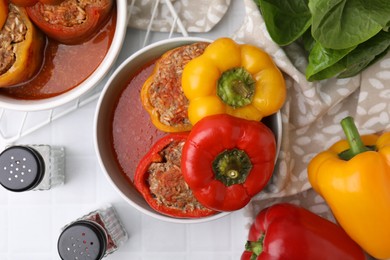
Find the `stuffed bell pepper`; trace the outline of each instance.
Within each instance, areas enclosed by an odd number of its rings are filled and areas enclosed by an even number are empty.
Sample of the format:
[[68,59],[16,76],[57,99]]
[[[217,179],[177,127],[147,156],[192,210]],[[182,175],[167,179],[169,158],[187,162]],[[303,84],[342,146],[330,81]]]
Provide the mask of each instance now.
[[326,200],[338,222],[353,240],[357,242],[364,250],[374,257],[380,259],[390,258],[390,141],[390,133],[385,133],[381,135],[372,135],[360,136],[352,118],[347,116],[341,123],[347,138],[336,143],[327,150],[320,153],[311,160],[308,167],[308,174],[309,180],[314,189]]
[[264,124],[258,121],[247,120],[224,114],[219,114],[206,117],[199,121],[192,129],[183,148],[181,168],[186,182],[199,202],[209,208],[219,211],[230,211],[237,210],[248,204],[252,197],[261,191],[269,181],[273,172],[276,154],[276,142],[273,132]]
[[185,67],[183,71],[182,82],[183,91],[185,95],[189,100],[188,115],[190,121],[193,125],[203,117],[216,114],[228,114],[245,119],[259,121],[264,117],[272,114],[278,111],[284,103],[286,96],[286,89],[284,77],[274,63],[270,56],[261,49],[251,45],[245,44],[238,44],[228,38],[221,38],[216,40],[208,46],[203,54],[189,62]]
[[180,168],[181,154],[184,143],[188,136],[188,133],[177,133],[173,134],[169,134],[158,140],[147,154],[143,157],[138,166],[134,178],[134,184],[151,208],[162,214],[178,218],[199,218],[215,214],[216,212],[205,207],[196,200],[185,182]]
[[24,7],[31,6],[35,5],[37,2],[41,2],[43,4],[55,5],[59,4],[65,0],[10,0],[11,3],[16,5]]
[[[0,87],[10,87],[27,81],[34,77],[39,70],[42,64],[44,55],[43,55],[46,39],[44,35],[39,30],[35,28],[33,24],[30,20],[24,8],[9,4],[8,7],[7,17],[0,31],[0,37],[1,41],[0,50],[0,55],[1,59],[0,66]],[[3,16],[3,13],[0,13],[0,20]],[[1,12],[6,9],[2,9]]]
[[8,7],[8,0],[0,0],[0,30],[2,29],[4,25],[6,20],[7,20],[8,12],[9,8]]
[[289,259],[310,260],[365,260],[366,258],[363,251],[345,232],[341,227],[303,208],[287,203],[279,203],[271,206],[262,210],[256,217],[250,228],[248,236],[248,240],[245,246],[245,250],[241,256],[241,260],[285,260]]
[[195,43],[177,47],[164,53],[155,63],[154,70],[143,85],[141,92],[141,101],[143,106],[150,116],[151,120],[155,127],[164,132],[178,132],[189,131],[192,127],[188,117],[188,100],[185,96],[182,90],[181,78],[183,69],[190,60],[197,57],[202,54],[208,43],[202,42]]
[[115,2],[112,0],[89,1],[83,0],[79,1],[75,0],[70,0],[58,1],[58,4],[46,4],[49,0],[45,1],[37,1],[37,3],[32,6],[25,7],[29,16],[34,23],[49,37],[61,43],[68,44],[79,44],[91,38],[109,18]]

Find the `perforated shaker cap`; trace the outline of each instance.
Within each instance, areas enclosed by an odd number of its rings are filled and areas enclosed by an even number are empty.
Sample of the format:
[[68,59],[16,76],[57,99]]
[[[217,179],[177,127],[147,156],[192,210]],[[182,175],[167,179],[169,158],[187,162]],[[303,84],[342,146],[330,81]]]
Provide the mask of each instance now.
[[77,221],[68,226],[61,234],[58,241],[58,252],[62,260],[79,260],[83,259],[94,260],[98,260],[102,259],[106,251],[107,239],[104,231],[102,227],[94,223],[89,221]]
[[32,148],[27,146],[11,146],[3,151],[0,155],[0,184],[7,189],[11,191],[17,192],[21,192],[26,191],[32,189],[38,185],[42,180],[45,173],[45,164],[43,159],[39,152]]

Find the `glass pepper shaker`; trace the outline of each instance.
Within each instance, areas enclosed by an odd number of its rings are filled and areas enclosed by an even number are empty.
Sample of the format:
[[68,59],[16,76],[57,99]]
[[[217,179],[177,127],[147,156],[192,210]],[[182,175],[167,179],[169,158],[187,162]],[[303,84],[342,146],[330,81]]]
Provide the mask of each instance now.
[[11,191],[18,192],[22,192],[30,190],[48,190],[55,186],[63,184],[65,180],[65,151],[64,147],[44,145],[16,145],[6,148],[0,155],[0,184],[5,188]]
[[57,246],[60,257],[64,260],[75,260],[82,259],[99,260],[108,255],[114,252],[128,239],[128,235],[121,222],[114,208],[110,205],[92,212],[72,222],[64,227],[59,237]]

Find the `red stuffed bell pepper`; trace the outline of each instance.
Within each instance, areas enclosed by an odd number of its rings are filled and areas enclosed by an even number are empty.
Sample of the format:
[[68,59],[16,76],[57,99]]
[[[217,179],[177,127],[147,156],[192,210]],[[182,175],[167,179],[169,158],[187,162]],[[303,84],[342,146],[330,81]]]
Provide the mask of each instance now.
[[147,154],[143,157],[138,166],[134,178],[134,184],[151,208],[162,214],[179,218],[196,218],[203,217],[215,214],[216,212],[205,207],[196,200],[184,180],[180,166],[182,148],[188,136],[188,133],[177,133],[173,134],[169,134],[158,140]]
[[47,4],[54,5],[59,4],[65,0],[10,0],[11,3],[16,5],[19,6],[25,7],[34,5],[35,4],[38,2],[41,2],[43,4]]
[[241,260],[284,260],[288,259],[311,260],[362,260],[366,259],[363,251],[345,232],[341,227],[303,208],[291,204],[281,203],[272,206],[261,211],[257,216],[249,231],[248,240],[246,246],[246,251],[241,255]]
[[29,16],[34,23],[47,35],[51,38],[66,44],[78,44],[91,38],[101,27],[108,19],[111,13],[114,2],[113,0],[104,0],[93,2],[85,0],[78,1],[76,0],[66,0],[58,5],[49,5],[39,2],[32,6],[26,8]]
[[183,148],[182,163],[182,169],[185,180],[190,187],[199,202],[209,208],[220,211],[231,211],[239,209],[248,204],[252,197],[263,189],[271,177],[273,172],[276,154],[276,143],[274,135],[268,127],[259,121],[251,121],[224,114],[219,114],[206,117],[197,122],[193,127],[188,139]]

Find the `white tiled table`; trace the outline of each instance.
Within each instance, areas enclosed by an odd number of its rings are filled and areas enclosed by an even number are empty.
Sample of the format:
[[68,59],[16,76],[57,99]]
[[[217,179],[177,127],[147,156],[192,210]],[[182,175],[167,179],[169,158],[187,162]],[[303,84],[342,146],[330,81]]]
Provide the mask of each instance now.
[[[163,222],[144,215],[126,203],[108,182],[97,162],[93,142],[93,122],[96,105],[96,100],[87,105],[18,140],[16,144],[45,144],[60,145],[66,147],[66,184],[48,191],[31,191],[19,194],[10,192],[0,189],[0,260],[52,260],[59,259],[56,248],[57,240],[61,227],[73,220],[108,203],[115,206],[130,236],[128,241],[116,252],[105,259],[115,260],[135,259],[152,260],[206,260],[210,259],[221,260],[228,260],[239,259],[245,243],[249,218],[245,216],[244,210],[235,212],[221,219],[201,224],[176,224]],[[213,39],[221,36],[228,36],[234,33],[241,26],[245,13],[242,1],[232,0],[229,11],[220,23],[210,33],[191,35]],[[135,51],[143,44],[145,32],[128,29],[126,40],[118,60],[118,64]],[[168,38],[167,34],[161,33],[153,33],[151,41]]]

